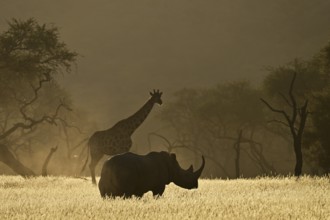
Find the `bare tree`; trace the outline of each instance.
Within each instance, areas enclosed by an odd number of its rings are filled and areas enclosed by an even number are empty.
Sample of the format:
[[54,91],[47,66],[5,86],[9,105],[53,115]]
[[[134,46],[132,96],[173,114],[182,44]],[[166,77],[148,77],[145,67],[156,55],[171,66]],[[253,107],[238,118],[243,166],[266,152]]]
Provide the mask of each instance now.
[[240,156],[241,150],[240,146],[242,135],[242,130],[240,130],[238,136],[237,140],[234,144],[234,149],[236,154],[235,163],[236,178],[239,178],[240,176]]
[[[5,139],[12,134],[21,129],[24,130],[29,130],[44,122],[51,124],[56,124],[56,120],[59,120],[59,113],[62,108],[69,110],[71,110],[65,103],[61,102],[57,107],[52,115],[45,115],[40,118],[34,118],[28,115],[26,109],[32,105],[38,98],[38,91],[42,88],[43,84],[50,81],[50,78],[46,78],[39,81],[39,85],[34,89],[33,87],[34,95],[29,101],[22,101],[21,100],[22,104],[19,110],[23,120],[17,123],[10,127],[2,133],[0,135],[0,141]],[[25,177],[29,176],[33,176],[35,175],[33,171],[23,165],[10,151],[8,146],[2,144],[0,147],[1,152],[0,156],[0,160],[19,174]]]
[[295,70],[293,75],[288,92],[289,98],[287,98],[284,94],[280,93],[280,95],[285,102],[291,109],[291,114],[286,111],[282,109],[275,108],[271,105],[265,100],[261,98],[261,101],[272,111],[281,115],[284,119],[284,121],[278,120],[274,120],[271,122],[276,122],[281,124],[289,128],[292,136],[293,142],[293,146],[295,154],[296,159],[296,163],[294,171],[295,176],[299,177],[302,172],[303,161],[302,154],[302,139],[305,126],[307,118],[309,113],[307,109],[308,103],[307,98],[302,106],[298,106],[296,99],[293,93],[294,84],[297,76],[297,72]]
[[[62,121],[61,117],[62,109],[71,110],[63,100],[58,101],[53,101],[57,96],[66,97],[66,93],[58,87],[54,76],[59,73],[70,72],[71,65],[75,62],[77,53],[71,51],[67,48],[66,44],[60,41],[58,30],[55,26],[39,25],[34,18],[23,21],[14,19],[8,23],[9,27],[7,31],[0,33],[0,130],[0,161],[4,163],[11,168],[17,173],[25,177],[35,175],[33,171],[23,165],[14,155],[11,150],[13,144],[19,140],[25,142],[24,135],[31,133],[37,129],[40,129],[40,125],[45,123],[56,125],[58,121]],[[21,146],[32,146],[24,144],[16,147],[16,151]]]
[[[203,152],[203,156],[213,162],[212,165],[216,165],[216,174],[230,178],[241,175],[242,170],[239,163],[244,157],[248,156],[256,166],[263,173],[275,172],[275,170],[266,159],[265,153],[259,140],[263,138],[264,134],[268,135],[262,127],[265,123],[264,116],[262,109],[263,105],[259,100],[260,95],[260,91],[251,87],[249,83],[245,82],[237,82],[229,84],[221,84],[214,88],[202,90],[194,89],[186,89],[178,92],[172,103],[168,103],[167,108],[161,112],[161,119],[170,125],[166,128],[174,136],[175,144],[188,147],[190,150]],[[237,131],[242,130],[245,137],[239,138],[239,145],[237,145]],[[239,169],[238,173],[235,166]]]

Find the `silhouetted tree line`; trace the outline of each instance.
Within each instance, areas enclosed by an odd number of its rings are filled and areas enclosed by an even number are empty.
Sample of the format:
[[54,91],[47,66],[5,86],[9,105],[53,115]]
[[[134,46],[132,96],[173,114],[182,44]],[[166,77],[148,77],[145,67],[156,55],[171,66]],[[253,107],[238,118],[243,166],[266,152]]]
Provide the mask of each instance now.
[[[195,152],[201,152],[218,167],[219,172],[214,175],[229,177],[244,175],[253,164],[259,168],[259,174],[277,174],[277,168],[283,164],[290,154],[282,146],[283,141],[291,145],[295,156],[291,162],[294,167],[293,172],[296,176],[302,175],[303,159],[308,164],[309,173],[318,175],[329,173],[330,163],[330,138],[329,134],[330,124],[330,85],[329,81],[330,75],[330,43],[310,60],[295,60],[283,66],[268,68],[268,74],[263,81],[260,88],[253,87],[250,83],[245,81],[220,84],[213,88],[200,89],[196,88],[182,89],[175,94],[172,100],[161,113],[160,117],[163,122],[167,123],[175,136],[173,141],[177,147],[183,147]],[[240,158],[246,161],[244,168],[239,162]]]
[[[252,86],[248,81],[239,81],[217,85],[209,88],[187,88],[177,91],[163,107],[158,119],[162,122],[160,126],[166,128],[151,133],[150,137],[163,140],[168,151],[175,151],[185,155],[196,155],[196,162],[202,153],[208,161],[204,174],[206,176],[236,178],[243,176],[270,175],[280,174],[287,171],[287,166],[293,167],[289,170],[299,177],[303,172],[304,163],[309,168],[307,172],[317,175],[329,173],[330,169],[330,43],[309,60],[295,60],[283,66],[269,68],[267,74],[260,87]],[[74,166],[73,162],[85,148],[89,134],[82,132],[92,125],[81,117],[79,110],[71,108],[73,104],[68,93],[56,82],[56,75],[69,73],[77,58],[77,53],[68,49],[66,44],[60,41],[58,29],[54,26],[38,24],[33,18],[23,21],[13,19],[8,24],[8,29],[0,34],[0,161],[22,176],[35,176],[35,169],[27,168],[41,165],[33,160],[34,156],[41,152],[50,152],[46,159],[46,153],[42,154],[48,163],[56,148],[49,149],[61,143],[58,154],[65,161],[63,170]],[[43,167],[43,175],[47,174],[46,167]],[[152,151],[153,143],[149,144]],[[72,169],[68,173],[75,173]],[[61,170],[61,174],[67,171]]]

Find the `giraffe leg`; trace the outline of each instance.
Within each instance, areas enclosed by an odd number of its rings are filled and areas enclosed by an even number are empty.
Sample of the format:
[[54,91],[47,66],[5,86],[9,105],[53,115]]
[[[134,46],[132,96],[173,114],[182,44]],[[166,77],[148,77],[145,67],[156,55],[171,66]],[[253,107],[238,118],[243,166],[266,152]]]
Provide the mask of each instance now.
[[91,174],[92,179],[92,183],[95,184],[96,184],[95,173],[95,168],[98,162],[99,162],[103,155],[103,153],[97,152],[91,152],[91,161],[89,166]]

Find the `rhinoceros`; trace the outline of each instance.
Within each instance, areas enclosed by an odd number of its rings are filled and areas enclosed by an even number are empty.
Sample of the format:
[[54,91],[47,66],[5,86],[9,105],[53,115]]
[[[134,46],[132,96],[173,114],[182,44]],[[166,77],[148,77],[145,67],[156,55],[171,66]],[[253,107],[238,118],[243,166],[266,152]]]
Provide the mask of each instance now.
[[161,196],[163,194],[166,185],[172,182],[178,186],[188,189],[198,188],[198,180],[205,166],[205,160],[202,155],[202,166],[194,173],[192,165],[186,170],[181,168],[177,160],[175,154],[163,151],[161,152],[151,152],[146,155],[139,155],[129,152],[123,154],[117,155],[106,161],[103,165],[99,182],[99,187],[100,193],[103,198],[108,197],[121,197],[128,198],[133,196],[142,197],[144,193],[151,191],[155,197]]

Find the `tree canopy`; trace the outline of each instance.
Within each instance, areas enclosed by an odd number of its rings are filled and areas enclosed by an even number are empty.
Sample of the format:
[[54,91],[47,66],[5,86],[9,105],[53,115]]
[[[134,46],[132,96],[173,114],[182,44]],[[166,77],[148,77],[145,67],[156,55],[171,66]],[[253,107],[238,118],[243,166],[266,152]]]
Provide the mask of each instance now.
[[56,82],[55,76],[60,73],[69,73],[77,57],[77,53],[68,49],[65,43],[60,40],[58,29],[54,25],[39,24],[35,19],[31,18],[24,21],[13,19],[8,23],[8,29],[0,34],[0,140],[2,144],[0,146],[5,153],[1,155],[0,159],[17,172],[23,175],[31,173],[26,171],[25,167],[17,161],[13,156],[9,162],[4,158],[10,154],[9,148],[13,152],[19,147],[22,142],[27,136],[31,139],[31,134],[36,131],[38,127],[46,122],[54,125],[58,121],[64,121],[62,109],[71,110],[69,106],[70,102],[69,95]]

